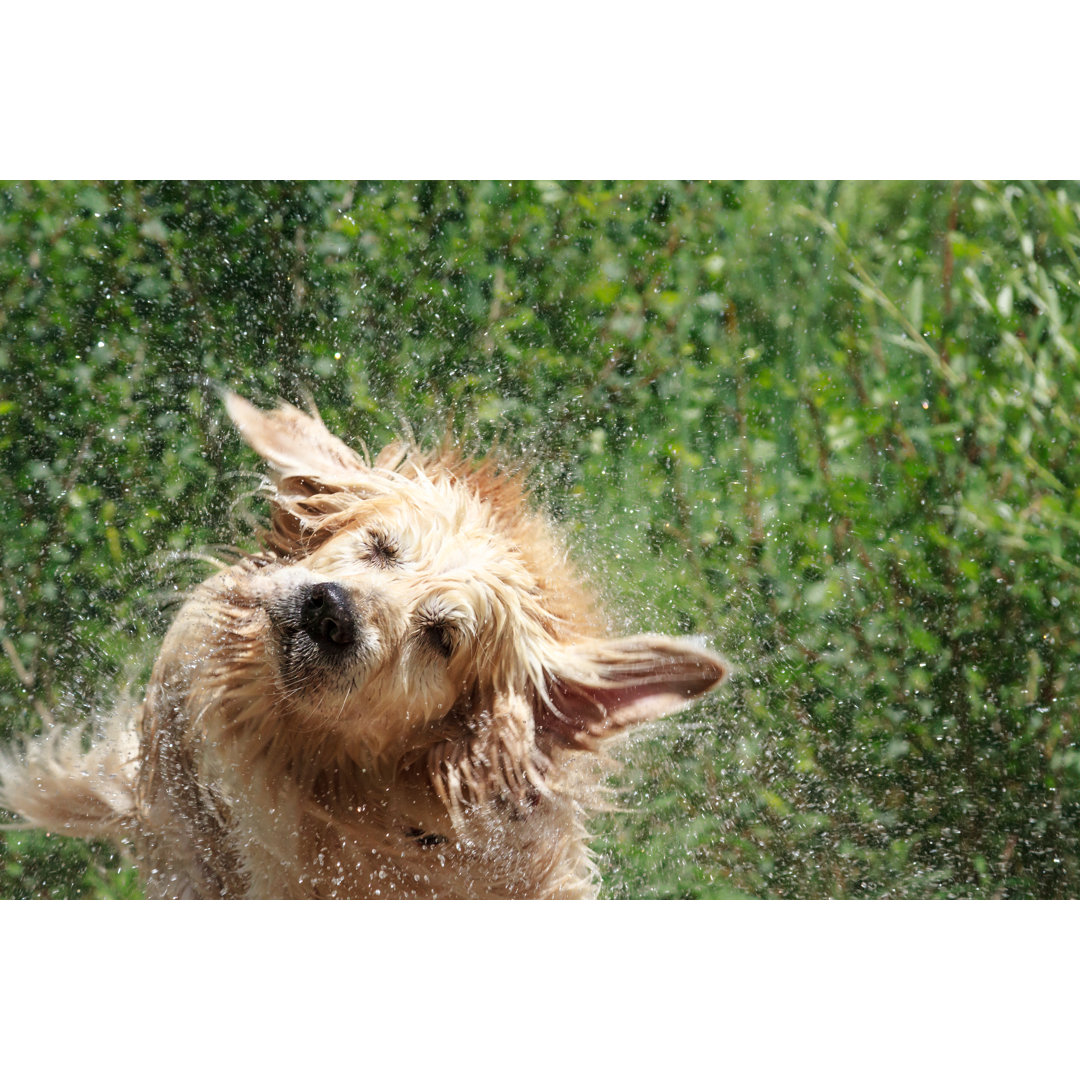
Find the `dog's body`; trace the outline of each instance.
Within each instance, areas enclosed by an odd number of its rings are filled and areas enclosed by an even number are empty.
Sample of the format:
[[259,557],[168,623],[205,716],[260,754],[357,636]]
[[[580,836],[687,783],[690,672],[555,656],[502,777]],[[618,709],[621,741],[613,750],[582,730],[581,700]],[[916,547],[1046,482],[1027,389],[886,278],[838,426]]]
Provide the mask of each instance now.
[[193,592],[165,638],[143,704],[114,718],[85,752],[78,732],[59,732],[32,742],[21,756],[0,759],[0,802],[33,826],[74,835],[103,836],[131,845],[152,897],[577,897],[594,895],[598,883],[586,844],[585,813],[594,804],[603,744],[633,725],[669,714],[716,685],[727,674],[723,660],[692,642],[658,636],[606,639],[592,605],[545,526],[524,504],[520,485],[486,465],[474,466],[450,454],[424,455],[391,446],[370,465],[328,432],[319,419],[287,406],[265,414],[231,394],[227,406],[241,433],[273,467],[272,522],[263,551],[217,573]]

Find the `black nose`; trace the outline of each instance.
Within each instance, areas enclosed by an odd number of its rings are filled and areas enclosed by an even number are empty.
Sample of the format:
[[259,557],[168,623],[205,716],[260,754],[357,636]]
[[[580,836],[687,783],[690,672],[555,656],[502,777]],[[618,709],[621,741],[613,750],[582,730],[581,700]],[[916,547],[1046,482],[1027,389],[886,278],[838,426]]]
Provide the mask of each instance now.
[[337,584],[326,582],[307,586],[300,607],[300,626],[318,646],[331,648],[343,648],[353,643],[356,629],[352,602],[344,589]]

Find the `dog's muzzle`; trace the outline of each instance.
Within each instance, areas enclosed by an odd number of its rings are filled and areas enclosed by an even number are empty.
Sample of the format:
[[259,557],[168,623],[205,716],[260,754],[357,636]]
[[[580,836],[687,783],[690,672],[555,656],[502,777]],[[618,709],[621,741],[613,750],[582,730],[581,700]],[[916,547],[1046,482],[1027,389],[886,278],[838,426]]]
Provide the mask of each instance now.
[[347,589],[333,582],[312,582],[292,589],[267,607],[271,622],[280,637],[283,657],[288,667],[335,662],[363,653],[367,644],[363,616]]

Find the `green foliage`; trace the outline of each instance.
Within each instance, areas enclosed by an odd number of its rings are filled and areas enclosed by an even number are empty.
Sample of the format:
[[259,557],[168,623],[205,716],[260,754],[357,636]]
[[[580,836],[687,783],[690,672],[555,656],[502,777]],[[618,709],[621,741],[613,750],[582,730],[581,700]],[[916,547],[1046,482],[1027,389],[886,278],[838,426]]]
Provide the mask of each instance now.
[[[3,531],[0,723],[7,733],[108,703],[121,680],[137,681],[181,589],[205,571],[190,554],[247,535],[256,464],[226,427],[212,386],[225,383],[259,399],[313,397],[332,428],[374,445],[403,425],[436,438],[448,427],[479,450],[494,444],[532,464],[540,496],[569,532],[623,627],[704,634],[737,664],[729,690],[627,749],[625,812],[600,817],[597,840],[610,896],[1080,896],[1080,774],[1076,613],[1080,606],[1080,371],[1080,189],[1070,184],[124,184],[0,186],[0,527]],[[6,833],[4,895],[128,895],[135,885],[115,855],[73,841]]]

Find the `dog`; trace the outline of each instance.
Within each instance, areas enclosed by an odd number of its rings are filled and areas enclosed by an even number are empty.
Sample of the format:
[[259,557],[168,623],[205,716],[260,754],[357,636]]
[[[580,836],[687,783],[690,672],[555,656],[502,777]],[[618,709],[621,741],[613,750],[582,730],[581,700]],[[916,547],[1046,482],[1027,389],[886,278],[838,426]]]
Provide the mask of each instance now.
[[542,515],[530,509],[520,476],[447,449],[425,453],[409,443],[393,443],[371,461],[331,434],[318,416],[285,404],[266,412],[228,392],[224,406],[245,440],[269,465],[270,520],[258,551],[224,567],[192,591],[163,640],[143,701],[100,722],[88,750],[79,728],[57,728],[0,760],[0,804],[22,817],[19,826],[112,840],[130,851],[150,898],[574,898],[596,896],[600,881],[588,847],[587,814],[598,807],[612,740],[686,706],[726,678],[727,662],[694,640],[655,635],[606,637],[593,598]]

